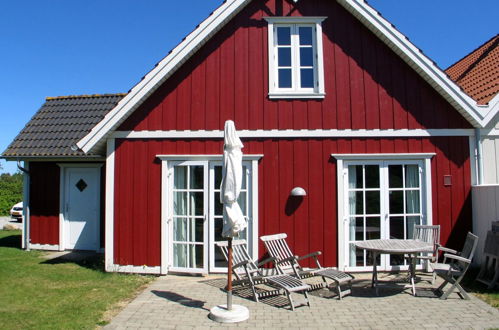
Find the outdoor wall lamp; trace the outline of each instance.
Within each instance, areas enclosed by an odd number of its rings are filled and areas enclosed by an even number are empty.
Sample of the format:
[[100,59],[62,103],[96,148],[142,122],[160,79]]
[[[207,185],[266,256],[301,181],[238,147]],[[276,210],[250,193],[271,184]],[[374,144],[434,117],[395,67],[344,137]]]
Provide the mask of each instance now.
[[307,194],[305,190],[303,188],[299,187],[296,187],[291,190],[291,196],[306,196]]

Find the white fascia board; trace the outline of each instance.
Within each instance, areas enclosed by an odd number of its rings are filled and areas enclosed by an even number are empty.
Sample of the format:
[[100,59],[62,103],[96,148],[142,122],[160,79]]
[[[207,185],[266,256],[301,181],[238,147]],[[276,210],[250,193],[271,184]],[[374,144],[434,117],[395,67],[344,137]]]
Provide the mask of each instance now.
[[499,109],[496,107],[479,107],[474,100],[465,93],[439,68],[401,33],[395,28],[374,9],[362,0],[338,0],[339,3],[355,16],[403,59],[445,98],[475,127],[484,127]]
[[77,146],[86,153],[104,142],[105,137],[120,124],[152,93],[158,88],[160,84],[173,74],[179,66],[190,58],[194,52],[200,48],[205,43],[236,14],[252,0],[228,0],[217,9],[191,33],[176,47],[152,70],[118,103],[116,107],[107,114],[102,121],[97,124],[90,132],[77,143]]
[[437,154],[435,153],[381,153],[377,154],[331,154],[332,157],[339,160],[390,160],[394,159],[399,160],[411,160],[418,159],[416,160],[426,159],[430,159]]
[[[240,138],[348,138],[352,137],[373,138],[419,137],[454,136],[472,136],[475,134],[473,129],[407,129],[367,130],[363,129],[357,130],[339,130],[333,129],[331,130],[238,130],[237,133]],[[223,138],[224,131],[218,130],[209,131],[201,130],[193,131],[188,130],[184,131],[117,131],[112,134],[112,138],[125,139],[201,139]]]

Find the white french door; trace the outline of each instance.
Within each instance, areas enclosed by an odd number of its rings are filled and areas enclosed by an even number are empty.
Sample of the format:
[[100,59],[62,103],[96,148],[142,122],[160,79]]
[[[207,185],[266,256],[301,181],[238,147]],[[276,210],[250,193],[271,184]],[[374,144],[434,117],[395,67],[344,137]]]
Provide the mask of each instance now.
[[169,220],[169,238],[170,246],[169,250],[170,270],[177,271],[195,273],[207,273],[207,250],[205,244],[208,240],[208,227],[207,223],[208,205],[208,196],[207,192],[208,184],[208,169],[206,162],[192,161],[179,162],[172,163],[172,173],[173,178],[170,182],[171,194],[171,216]]
[[[222,236],[223,220],[223,206],[220,202],[220,185],[222,178],[222,161],[213,161],[197,160],[193,161],[174,161],[168,162],[168,222],[168,271],[195,273],[222,272],[226,271],[226,262],[220,250],[214,243],[224,240]],[[252,209],[252,184],[250,166],[250,162],[243,162],[243,176],[241,193],[238,202],[248,222],[248,227],[240,234],[239,238],[248,239],[249,245],[254,245],[248,232],[253,232]]]
[[[427,223],[425,199],[425,184],[423,168],[424,162],[419,160],[396,161],[378,160],[380,161],[349,161],[345,162],[344,194],[345,198],[344,213],[345,257],[345,264],[348,270],[372,270],[373,259],[370,253],[355,247],[354,242],[376,239],[407,239],[412,238],[414,225]],[[407,265],[402,255],[380,255],[377,264],[380,270],[405,269]]]

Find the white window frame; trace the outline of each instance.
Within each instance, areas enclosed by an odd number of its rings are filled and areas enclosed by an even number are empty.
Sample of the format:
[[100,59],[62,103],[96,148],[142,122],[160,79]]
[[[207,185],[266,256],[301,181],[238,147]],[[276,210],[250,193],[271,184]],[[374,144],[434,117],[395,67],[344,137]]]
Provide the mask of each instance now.
[[[323,40],[321,23],[327,17],[266,17],[265,19],[268,23],[268,45],[269,79],[269,98],[273,99],[300,98],[308,99],[315,98],[324,98],[325,94],[324,81],[323,48],[322,41]],[[298,35],[292,33],[291,37],[292,61],[292,88],[281,88],[277,87],[278,79],[277,52],[276,37],[277,26],[290,26],[292,30],[305,25],[313,25],[315,33],[313,40],[314,58],[314,88],[301,88],[297,85],[300,80],[300,68],[298,62],[298,56],[299,48]]]
[[[427,225],[433,225],[432,212],[432,193],[431,170],[431,159],[436,153],[403,153],[401,154],[331,154],[337,161],[337,178],[338,200],[338,266],[339,270],[351,270],[356,267],[350,267],[347,263],[347,255],[348,253],[345,234],[346,233],[347,213],[346,207],[348,200],[348,196],[345,196],[345,188],[348,184],[347,171],[347,166],[353,164],[368,164],[374,161],[384,161],[400,163],[405,163],[408,161],[420,161],[423,172],[421,182],[423,185],[421,202],[424,209],[423,214]],[[362,271],[370,270],[366,267],[355,269]]]

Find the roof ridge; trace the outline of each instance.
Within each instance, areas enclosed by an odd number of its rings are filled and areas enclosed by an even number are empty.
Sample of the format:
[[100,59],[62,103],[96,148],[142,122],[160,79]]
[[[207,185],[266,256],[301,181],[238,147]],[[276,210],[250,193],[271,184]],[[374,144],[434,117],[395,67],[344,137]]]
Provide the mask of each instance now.
[[46,101],[53,100],[67,99],[84,98],[98,98],[102,97],[119,96],[125,96],[129,93],[108,93],[106,94],[90,94],[76,95],[58,96],[50,97],[46,97]]

